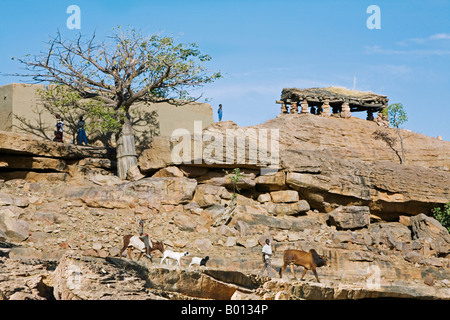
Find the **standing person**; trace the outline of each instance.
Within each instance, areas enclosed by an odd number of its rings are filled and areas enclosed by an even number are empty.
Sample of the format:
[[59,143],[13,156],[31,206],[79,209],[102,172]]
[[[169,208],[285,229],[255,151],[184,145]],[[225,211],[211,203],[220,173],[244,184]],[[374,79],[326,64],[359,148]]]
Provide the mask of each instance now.
[[54,141],[59,142],[63,142],[63,127],[64,123],[62,118],[57,113],[56,117],[57,121],[55,126],[56,128],[55,135],[55,137]]
[[260,273],[261,277],[266,269],[267,269],[268,276],[270,277],[271,271],[272,265],[271,267],[272,254],[272,250],[269,239],[266,239],[265,242],[266,244],[263,246],[262,251],[263,258],[264,264]]
[[83,141],[86,146],[87,144],[87,139],[85,131],[85,121],[83,120],[83,116],[81,116],[79,117],[78,128],[78,136],[79,144],[82,145],[83,145]]
[[150,253],[150,249],[149,238],[147,233],[144,233],[144,220],[141,219],[139,222],[139,229],[138,227],[139,238],[143,241],[146,248],[146,257],[150,259],[151,259]]
[[220,122],[222,119],[222,113],[223,115],[222,110],[222,104],[219,104],[218,114],[219,120]]

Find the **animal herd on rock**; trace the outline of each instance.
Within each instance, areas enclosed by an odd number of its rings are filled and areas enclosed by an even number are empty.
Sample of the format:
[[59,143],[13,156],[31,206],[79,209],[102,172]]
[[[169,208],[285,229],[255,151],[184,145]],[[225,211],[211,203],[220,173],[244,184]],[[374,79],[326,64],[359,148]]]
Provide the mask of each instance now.
[[[165,260],[168,265],[169,258],[176,261],[177,265],[181,267],[180,260],[183,256],[189,256],[189,252],[175,252],[171,250],[165,250],[163,242],[150,240],[147,234],[143,232],[144,221],[140,219],[139,236],[133,235],[125,235],[123,238],[124,245],[120,252],[119,257],[122,257],[123,252],[127,249],[128,257],[132,260],[131,252],[134,248],[140,252],[138,262],[144,253],[153,263],[151,253],[158,250],[163,254],[160,264],[162,264]],[[307,270],[311,270],[316,278],[317,282],[320,282],[315,268],[327,265],[327,258],[318,254],[315,249],[311,249],[307,252],[293,249],[284,250],[283,259],[283,264],[279,271],[280,279],[287,266],[290,266],[291,272],[294,278],[297,279],[294,272],[294,265],[303,267],[304,269],[300,281],[303,280]],[[272,251],[270,247],[270,241],[266,238],[266,243],[262,251],[264,264],[261,274],[262,276],[266,268],[270,277],[271,259]],[[209,256],[204,257],[206,258],[193,257],[189,266],[197,265],[206,267]]]

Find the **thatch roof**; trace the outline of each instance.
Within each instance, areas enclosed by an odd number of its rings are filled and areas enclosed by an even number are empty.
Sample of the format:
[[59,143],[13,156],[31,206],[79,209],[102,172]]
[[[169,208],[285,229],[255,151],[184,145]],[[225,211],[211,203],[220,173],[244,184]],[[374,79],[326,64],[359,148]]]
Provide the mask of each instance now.
[[304,89],[292,88],[284,88],[281,95],[281,103],[288,103],[297,102],[299,103],[304,100],[307,100],[310,106],[319,106],[324,102],[328,100],[330,105],[337,104],[341,104],[344,102],[348,102],[353,111],[361,111],[371,109],[374,111],[378,111],[384,108],[387,104],[388,100],[386,96],[373,93],[347,89],[342,87],[329,87],[325,88],[308,88]]

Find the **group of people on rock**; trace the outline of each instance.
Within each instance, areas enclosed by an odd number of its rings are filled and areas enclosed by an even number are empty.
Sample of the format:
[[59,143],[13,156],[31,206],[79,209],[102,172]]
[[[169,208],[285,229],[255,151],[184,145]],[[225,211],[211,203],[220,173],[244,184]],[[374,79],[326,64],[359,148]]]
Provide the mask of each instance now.
[[[80,116],[77,124],[78,128],[77,130],[78,134],[78,144],[81,145],[88,145],[87,137],[85,129],[85,124],[86,124],[83,118],[83,116]],[[56,116],[56,122],[55,126],[56,130],[54,132],[55,137],[54,137],[53,141],[59,142],[63,142],[64,122],[63,118],[58,114]],[[218,114],[219,120],[220,122],[222,119],[222,104],[219,104]]]
[[[63,118],[58,114],[56,116],[56,121],[54,134],[55,136],[53,140],[54,141],[59,142],[63,142],[64,122]],[[78,141],[79,145],[83,145],[83,144],[87,146],[88,144],[87,138],[85,130],[85,122],[83,118],[83,116],[80,116],[77,124],[78,128],[77,133],[78,131]]]

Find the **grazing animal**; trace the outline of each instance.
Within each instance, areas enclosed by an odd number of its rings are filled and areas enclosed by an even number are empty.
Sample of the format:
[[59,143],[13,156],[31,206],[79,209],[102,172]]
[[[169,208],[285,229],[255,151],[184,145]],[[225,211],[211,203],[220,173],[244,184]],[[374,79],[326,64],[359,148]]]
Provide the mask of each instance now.
[[163,254],[163,257],[160,264],[162,264],[164,260],[166,260],[166,264],[168,264],[168,260],[167,259],[169,258],[177,261],[177,263],[180,267],[180,259],[184,256],[188,256],[189,254],[189,252],[181,252],[183,253],[175,252],[170,250],[166,250]]
[[295,279],[297,279],[295,275],[293,266],[296,265],[305,267],[300,280],[302,280],[308,270],[312,270],[318,283],[320,282],[315,268],[323,266],[327,264],[327,260],[325,257],[321,256],[313,249],[308,252],[297,250],[291,249],[284,251],[283,261],[283,265],[281,268],[279,273],[281,278],[284,270],[289,264],[292,273]]
[[206,258],[193,257],[190,264],[188,265],[191,266],[195,264],[199,265],[200,266],[205,266],[206,268],[206,264],[209,259],[209,256],[204,257]]
[[[123,252],[127,249],[128,255],[131,261],[132,259],[133,261],[131,254],[132,249],[134,248],[140,251],[140,256],[139,254],[138,261],[139,261],[143,254],[146,253],[145,243],[141,240],[140,240],[139,236],[133,235],[125,235],[123,238],[124,245],[119,255],[119,257],[121,257]],[[164,247],[163,242],[150,240],[150,252],[152,252],[158,250],[162,253],[164,253]],[[149,259],[153,262],[151,258],[151,255]]]

